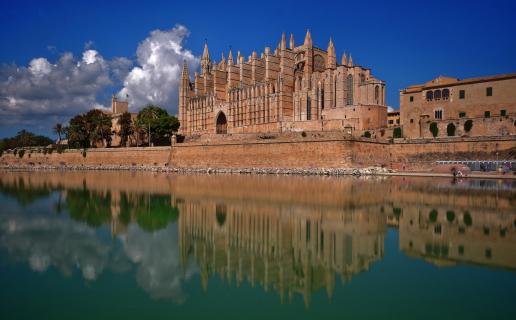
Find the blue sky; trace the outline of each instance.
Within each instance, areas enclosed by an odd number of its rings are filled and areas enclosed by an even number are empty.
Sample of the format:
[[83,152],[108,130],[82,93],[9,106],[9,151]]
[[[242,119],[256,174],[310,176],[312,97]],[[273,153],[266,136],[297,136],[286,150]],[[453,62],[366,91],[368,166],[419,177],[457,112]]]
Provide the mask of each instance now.
[[[171,88],[168,94],[166,88],[175,86],[175,66],[186,57],[191,67],[195,67],[203,46],[204,38],[208,40],[211,56],[218,60],[222,52],[227,53],[229,46],[247,56],[254,50],[261,52],[265,46],[275,47],[283,31],[293,32],[297,43],[302,43],[307,27],[311,30],[315,46],[326,48],[330,35],[334,40],[338,57],[344,52],[351,53],[355,63],[371,68],[375,76],[387,82],[387,103],[395,108],[399,107],[399,90],[409,85],[424,82],[441,75],[463,78],[502,73],[516,73],[516,1],[435,1],[431,2],[395,1],[258,1],[195,1],[185,2],[165,1],[21,1],[3,1],[0,5],[0,36],[2,40],[0,57],[0,137],[8,136],[23,128],[51,135],[51,127],[58,121],[65,122],[72,114],[84,110],[93,103],[98,106],[108,106],[110,94],[121,91],[128,74],[134,68],[159,72],[162,66],[169,66],[172,72],[159,76],[153,74],[154,80],[148,83],[149,89],[159,85],[155,98],[173,114],[177,109],[177,89]],[[149,49],[154,41],[174,41],[181,44],[181,53],[175,57],[165,47],[159,56],[165,60],[162,64],[147,66],[144,42],[147,38]],[[24,82],[29,70],[40,70],[44,75],[39,78],[48,76],[47,68],[66,68],[62,73],[56,73],[46,86],[38,87],[41,82]],[[75,82],[68,80],[67,91],[59,90],[61,74],[84,73]],[[145,96],[139,83],[130,83],[127,90],[140,98],[134,102],[142,105]],[[68,105],[66,100],[78,90],[84,95]],[[89,62],[84,53],[90,49],[98,57]],[[69,69],[83,61],[80,71]],[[163,34],[150,34],[154,30],[162,30]],[[185,28],[172,30],[178,23]],[[72,53],[68,60],[62,58],[67,53]],[[55,94],[48,94],[49,90],[56,90]],[[142,106],[134,105],[133,111]]]

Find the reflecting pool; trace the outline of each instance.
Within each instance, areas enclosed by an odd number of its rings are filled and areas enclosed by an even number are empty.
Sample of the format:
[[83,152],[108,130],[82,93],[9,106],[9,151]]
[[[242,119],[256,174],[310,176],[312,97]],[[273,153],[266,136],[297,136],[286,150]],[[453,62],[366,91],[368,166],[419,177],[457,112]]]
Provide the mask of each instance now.
[[0,172],[0,315],[2,319],[113,319],[213,318],[218,319],[334,319],[338,318],[457,319],[516,318],[516,180],[462,180],[391,177],[374,178],[222,175],[184,175],[136,172]]

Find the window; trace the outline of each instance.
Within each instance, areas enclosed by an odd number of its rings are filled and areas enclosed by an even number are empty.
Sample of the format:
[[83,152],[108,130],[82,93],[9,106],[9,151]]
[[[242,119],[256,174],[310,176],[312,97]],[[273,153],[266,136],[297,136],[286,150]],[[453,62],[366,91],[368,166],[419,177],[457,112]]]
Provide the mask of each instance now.
[[324,109],[324,89],[322,89],[321,92],[321,109]]
[[501,110],[500,113],[501,116],[506,116],[507,114],[506,110]]
[[459,112],[459,118],[465,118],[466,116],[466,112]]
[[376,103],[378,103],[379,95],[379,86],[375,86],[374,94]]
[[389,124],[393,124],[394,122],[394,120],[389,120],[388,122]]
[[347,105],[352,105],[353,103],[353,77],[352,75],[348,75],[347,78]]
[[414,101],[414,97],[412,96],[411,95],[409,99],[411,103],[412,102]]
[[485,119],[486,118],[490,118],[490,111],[485,111],[484,114]]
[[486,96],[492,96],[493,92],[492,87],[487,87],[486,90]]
[[460,90],[459,93],[459,99],[465,99],[465,90]]
[[410,123],[413,123],[414,121],[414,119],[410,119]]
[[431,91],[427,91],[426,96],[426,100],[428,101],[432,101],[433,99],[433,92]]
[[399,124],[400,124],[400,119],[396,119],[396,123]]
[[440,100],[441,98],[441,91],[439,90],[435,90],[434,93],[434,99],[436,100]]
[[307,120],[311,120],[311,100],[309,95],[307,95],[307,106],[306,113],[307,111],[306,118]]
[[449,89],[443,89],[442,92],[442,99],[444,100],[448,100],[449,98]]
[[437,119],[442,119],[442,110],[435,110],[434,113],[434,118]]

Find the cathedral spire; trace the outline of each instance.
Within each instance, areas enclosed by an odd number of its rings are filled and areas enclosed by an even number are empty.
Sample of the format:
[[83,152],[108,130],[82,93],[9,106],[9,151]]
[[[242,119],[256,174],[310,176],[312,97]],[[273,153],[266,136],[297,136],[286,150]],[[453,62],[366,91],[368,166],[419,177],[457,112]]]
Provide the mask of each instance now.
[[290,41],[289,48],[293,50],[295,46],[294,37],[292,33],[290,35]]
[[280,45],[280,49],[282,50],[285,50],[286,48],[286,35],[284,31],[282,34],[282,36]]
[[335,49],[332,38],[330,36],[330,38],[327,50],[327,68],[334,69],[336,68],[336,54]]
[[239,49],[237,52],[237,63],[240,63],[241,59],[241,54]]
[[222,72],[223,71],[226,69],[227,63],[226,65],[226,60],[224,54],[225,53],[222,53],[221,58],[221,60],[219,64],[219,68]]
[[208,48],[207,40],[205,40],[205,43],[203,53],[201,60],[201,68],[202,74],[206,74],[210,72],[211,66],[211,61]]
[[189,75],[188,68],[186,60],[187,59],[183,60],[183,66],[181,76],[182,80],[189,80]]
[[353,67],[353,60],[351,54],[349,56],[348,65],[349,67]]
[[342,56],[341,63],[341,65],[347,65],[347,61],[346,54],[345,51]]
[[307,31],[304,42],[304,46],[307,47],[312,47],[312,43],[311,34],[308,28]]
[[232,50],[231,46],[229,51],[228,58],[228,65],[232,65],[234,64]]

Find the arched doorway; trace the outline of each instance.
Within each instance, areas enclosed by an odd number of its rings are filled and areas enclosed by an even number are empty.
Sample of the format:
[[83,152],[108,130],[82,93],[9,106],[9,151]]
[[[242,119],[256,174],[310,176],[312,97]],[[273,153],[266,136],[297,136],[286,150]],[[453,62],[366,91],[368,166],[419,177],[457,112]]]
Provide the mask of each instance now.
[[216,122],[216,133],[219,134],[226,134],[227,132],[227,119],[224,113],[222,112],[220,112],[217,117]]

